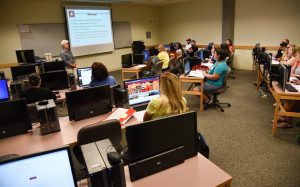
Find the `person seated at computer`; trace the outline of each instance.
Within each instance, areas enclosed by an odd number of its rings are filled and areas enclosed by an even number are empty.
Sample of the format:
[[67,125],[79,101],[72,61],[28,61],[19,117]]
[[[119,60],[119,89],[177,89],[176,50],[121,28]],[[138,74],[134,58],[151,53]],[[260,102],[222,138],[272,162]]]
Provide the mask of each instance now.
[[162,70],[164,71],[168,70],[169,62],[170,59],[168,53],[167,53],[163,44],[159,44],[158,46],[158,50],[159,52],[158,56],[157,56],[160,61],[164,61],[163,62]]
[[170,43],[169,44],[170,50],[169,51],[169,55],[170,59],[174,59],[172,58],[176,59],[177,57],[177,55],[175,47],[173,42],[172,42]]
[[35,73],[33,73],[29,75],[28,79],[31,86],[32,87],[27,90],[22,92],[21,91],[20,98],[25,98],[27,102],[27,104],[34,103],[39,101],[51,99],[56,100],[57,98],[55,94],[49,89],[40,87],[41,85],[41,79],[39,75]]
[[179,78],[175,75],[169,72],[164,72],[160,77],[160,97],[158,98],[151,99],[147,107],[143,120],[146,121],[162,117],[167,115],[184,113],[184,112],[188,111],[187,103],[185,98],[182,95],[182,93],[180,87]]
[[68,72],[69,73],[73,73],[74,68],[77,68],[77,66],[75,58],[74,58],[72,53],[70,49],[69,42],[68,40],[62,40],[61,45],[63,49],[62,49],[60,54],[61,58],[64,62],[66,67],[66,69]]
[[158,57],[157,56],[157,51],[154,47],[150,47],[148,50],[149,56],[149,58],[147,62],[147,66],[146,66],[144,71],[142,73],[142,77],[147,77],[154,76],[156,74],[155,71],[156,65],[159,61]]
[[[216,49],[215,53],[214,54],[214,58],[216,59],[216,63],[214,63],[214,64],[208,72],[204,71],[202,71],[203,75],[205,79],[203,87],[204,93],[203,98],[205,103],[208,103],[210,100],[210,94],[211,92],[219,89],[222,88],[226,74],[227,74],[227,65],[225,61],[226,57],[228,56],[228,52],[222,49]],[[193,89],[193,91],[200,91],[200,85],[196,85]]]
[[92,65],[92,75],[91,79],[92,79],[90,83],[90,87],[92,87],[104,85],[115,86],[117,83],[114,77],[113,76],[109,76],[108,71],[105,65],[104,65],[100,62],[94,62]]
[[297,77],[299,81],[300,79],[300,47],[297,47],[297,49],[295,53],[295,57],[293,58],[295,58],[295,62],[291,69],[291,77]]
[[216,59],[214,59],[214,54],[217,49],[221,49],[220,45],[218,44],[213,44],[211,50],[211,54],[212,54],[210,58],[205,60],[209,60],[208,63],[214,64],[216,61]]
[[177,58],[171,59],[169,63],[169,69],[168,71],[178,76],[179,76],[184,73],[183,64],[183,55],[181,50],[179,48],[176,52],[177,54]]
[[297,46],[293,44],[289,44],[286,49],[286,55],[284,59],[286,59],[283,62],[283,64],[290,66],[294,66],[295,62],[296,64],[296,60],[295,56],[297,53],[297,48],[298,48]]
[[198,50],[198,46],[197,48],[196,41],[194,40],[191,41],[191,46],[187,51],[187,52],[190,57],[194,57],[195,52],[199,51]]
[[228,39],[224,42],[228,45],[231,56],[232,55],[233,55],[235,50],[233,46],[232,40],[230,39]]
[[289,44],[289,40],[288,39],[284,39],[280,44],[280,48],[278,50],[276,56],[275,54],[275,58],[277,61],[281,61],[282,57],[284,56],[285,50],[288,44]]
[[187,38],[186,40],[186,44],[184,50],[187,51],[192,47],[191,42],[191,38]]

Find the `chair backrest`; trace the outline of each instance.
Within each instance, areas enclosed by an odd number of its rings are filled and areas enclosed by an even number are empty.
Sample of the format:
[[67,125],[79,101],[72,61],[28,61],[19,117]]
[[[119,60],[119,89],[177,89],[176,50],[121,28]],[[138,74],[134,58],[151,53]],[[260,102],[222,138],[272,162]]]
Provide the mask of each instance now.
[[154,71],[156,75],[158,75],[162,74],[162,71],[163,61],[158,61],[160,62],[157,62],[155,67],[155,71]]
[[110,140],[114,146],[116,146],[120,145],[121,139],[122,138],[121,131],[121,126],[119,121],[117,120],[106,120],[108,121],[103,121],[99,123],[86,126],[80,129],[77,135],[77,142],[79,146],[81,145],[90,143],[98,141],[109,138]]
[[231,72],[231,69],[228,65],[227,70],[227,72],[223,82],[223,88],[225,86],[227,89],[227,81],[229,77]]

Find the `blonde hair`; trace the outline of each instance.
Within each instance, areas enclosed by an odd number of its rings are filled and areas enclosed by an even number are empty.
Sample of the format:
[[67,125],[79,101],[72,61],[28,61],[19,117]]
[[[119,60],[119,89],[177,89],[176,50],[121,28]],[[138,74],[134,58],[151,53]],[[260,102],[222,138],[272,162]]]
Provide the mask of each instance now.
[[298,47],[294,44],[289,44],[289,47],[292,48],[292,56],[295,57],[298,51]]
[[186,102],[183,97],[182,94],[180,87],[179,80],[177,76],[169,72],[164,72],[166,73],[161,74],[160,81],[161,100],[161,104],[158,108],[161,112],[163,115],[167,114],[167,109],[166,105],[169,105],[171,108],[170,114],[178,114],[188,111],[187,107]]

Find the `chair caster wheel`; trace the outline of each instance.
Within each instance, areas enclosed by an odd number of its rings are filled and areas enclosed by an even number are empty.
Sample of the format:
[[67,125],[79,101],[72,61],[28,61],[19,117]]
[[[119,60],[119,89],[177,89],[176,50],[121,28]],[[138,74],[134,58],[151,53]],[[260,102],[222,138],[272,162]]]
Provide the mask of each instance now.
[[224,112],[223,108],[222,110],[221,108],[221,112]]
[[228,104],[228,107],[231,107],[231,104]]

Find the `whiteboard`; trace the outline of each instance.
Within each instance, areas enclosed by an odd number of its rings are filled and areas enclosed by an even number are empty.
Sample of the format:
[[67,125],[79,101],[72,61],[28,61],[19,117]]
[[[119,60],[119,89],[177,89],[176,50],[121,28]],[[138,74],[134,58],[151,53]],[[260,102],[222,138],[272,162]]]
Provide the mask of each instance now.
[[113,22],[114,42],[115,47],[116,49],[120,48],[131,47],[132,43],[131,29],[131,25],[130,22]]
[[51,53],[53,57],[54,56],[59,56],[60,54],[61,49],[62,49],[60,44],[63,39],[67,39],[66,31],[66,27],[65,23],[47,23],[43,24],[27,24],[29,28],[28,30],[29,32],[23,31],[25,30],[19,30],[20,26],[18,26],[18,28],[20,36],[21,45],[23,50],[28,49],[34,49],[35,56],[45,57],[44,56],[45,53]]
[[[18,30],[19,32],[21,45],[23,50],[28,49],[34,49],[35,56],[45,57],[44,53],[50,53],[54,56],[59,56],[62,48],[60,44],[63,39],[68,39],[67,34],[66,27],[66,23],[45,23],[41,24],[34,24],[18,25]],[[120,48],[131,47],[132,41],[131,30],[131,26],[130,22],[113,22],[113,26],[114,44],[116,49]]]

